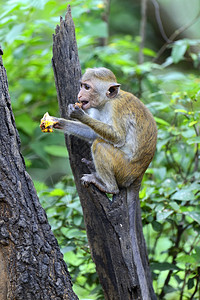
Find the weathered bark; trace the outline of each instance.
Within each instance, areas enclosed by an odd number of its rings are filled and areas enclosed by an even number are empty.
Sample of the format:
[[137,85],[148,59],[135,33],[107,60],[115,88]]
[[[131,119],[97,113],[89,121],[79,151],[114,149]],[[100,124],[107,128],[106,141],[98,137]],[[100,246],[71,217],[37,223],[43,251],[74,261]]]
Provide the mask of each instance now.
[[0,157],[0,300],[10,300],[63,299],[78,299],[72,290],[72,286],[69,274],[56,240],[52,232],[45,213],[39,202],[37,195],[32,182],[25,169],[24,161],[20,151],[20,141],[18,133],[16,129],[9,96],[6,72],[3,66],[1,55],[0,58]]
[[[81,203],[83,209],[84,217],[87,233],[92,255],[106,299],[115,300],[141,299],[145,300],[150,299],[156,299],[152,286],[145,243],[143,235],[140,208],[137,187],[132,186],[136,193],[133,199],[134,215],[134,242],[137,246],[137,249],[133,249],[130,242],[129,217],[129,212],[126,193],[126,190],[122,190],[118,196],[111,201],[93,185],[88,188],[83,187],[80,182],[80,179],[84,173],[89,173],[88,168],[81,161],[82,158],[90,159],[91,157],[89,144],[77,138],[66,136],[66,142],[69,153],[70,161]],[[79,88],[79,80],[81,76],[81,70],[78,55],[74,26],[69,5],[65,20],[60,19],[60,26],[57,26],[55,34],[53,37],[53,56],[52,60],[60,109],[60,113],[63,118],[67,118],[67,105],[76,101]],[[143,284],[147,286],[149,296],[145,299],[142,292]],[[144,278],[139,278],[140,274],[140,266],[143,270]]]

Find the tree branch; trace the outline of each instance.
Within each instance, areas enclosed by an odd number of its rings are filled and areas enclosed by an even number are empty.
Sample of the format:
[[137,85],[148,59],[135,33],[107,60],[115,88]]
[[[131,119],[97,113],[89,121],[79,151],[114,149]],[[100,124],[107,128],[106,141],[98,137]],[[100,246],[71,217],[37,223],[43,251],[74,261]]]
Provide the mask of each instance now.
[[143,52],[145,39],[146,23],[146,20],[147,16],[146,18],[147,4],[148,0],[142,0],[141,3],[141,14],[140,31],[140,39],[141,39],[140,43],[139,60],[139,64],[142,64],[144,61],[144,56]]
[[171,41],[167,36],[164,30],[160,14],[160,11],[158,2],[155,0],[151,0],[154,6],[155,10],[155,12],[157,23],[159,27],[160,32],[164,40],[168,43],[172,42]]

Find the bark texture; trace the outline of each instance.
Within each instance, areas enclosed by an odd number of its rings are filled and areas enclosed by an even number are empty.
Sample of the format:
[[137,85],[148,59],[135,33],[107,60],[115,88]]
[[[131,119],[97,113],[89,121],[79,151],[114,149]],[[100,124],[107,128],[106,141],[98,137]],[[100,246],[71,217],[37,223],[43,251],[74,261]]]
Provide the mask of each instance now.
[[[152,286],[151,277],[145,243],[143,235],[139,201],[138,194],[138,186],[132,187],[134,196],[131,204],[134,211],[132,215],[134,226],[133,230],[134,234],[134,243],[136,247],[132,248],[131,243],[129,223],[129,207],[130,203],[127,202],[127,191],[124,189],[111,201],[93,185],[88,188],[83,187],[80,182],[82,175],[90,172],[87,167],[81,161],[82,158],[91,159],[90,148],[89,144],[77,138],[66,136],[66,142],[69,153],[70,161],[81,203],[83,209],[85,224],[92,255],[106,299],[113,300],[144,299],[142,300],[156,299]],[[74,24],[71,15],[70,5],[65,18],[60,20],[60,26],[57,26],[53,40],[53,54],[52,63],[54,71],[61,116],[67,119],[67,104],[76,102],[79,89],[79,80],[81,76],[81,68],[79,63]],[[147,286],[147,296],[142,292],[143,286]],[[139,272],[141,268],[143,272]]]
[[16,129],[8,89],[7,76],[0,55],[0,157],[0,300],[13,300],[70,299],[74,300],[78,299],[72,290],[72,286],[69,274],[56,240],[52,232],[45,213],[39,202],[34,186],[26,170],[23,158],[20,152],[20,141],[18,133]]

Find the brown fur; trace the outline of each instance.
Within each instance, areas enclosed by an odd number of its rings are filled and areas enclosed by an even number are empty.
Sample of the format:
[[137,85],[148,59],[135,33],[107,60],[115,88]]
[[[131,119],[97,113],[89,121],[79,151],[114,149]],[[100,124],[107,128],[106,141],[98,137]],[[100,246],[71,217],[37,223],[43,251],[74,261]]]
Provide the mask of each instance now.
[[156,124],[151,113],[139,99],[133,95],[120,89],[115,76],[109,69],[103,68],[96,68],[92,69],[87,69],[81,80],[81,88],[78,97],[83,109],[76,106],[70,106],[70,116],[81,122],[75,122],[67,120],[60,120],[55,127],[62,129],[66,132],[93,141],[92,150],[92,155],[96,170],[96,174],[90,175],[85,175],[82,179],[84,184],[94,183],[100,190],[110,193],[119,193],[119,188],[130,186],[136,179],[141,178],[152,160],[156,148],[157,132]]
[[[88,125],[103,138],[97,138],[92,145],[93,158],[97,172],[102,180],[107,181],[109,186],[116,189],[115,180],[118,187],[127,187],[137,178],[144,174],[145,171],[148,167],[154,155],[156,145],[157,131],[155,122],[151,114],[141,101],[131,94],[123,91],[120,91],[117,97],[109,101],[112,108],[113,127],[115,131],[113,134],[113,129],[102,126],[100,121],[84,118],[84,123]],[[134,127],[136,137],[137,145],[136,149],[131,153],[125,153],[123,149],[127,132],[127,129]]]

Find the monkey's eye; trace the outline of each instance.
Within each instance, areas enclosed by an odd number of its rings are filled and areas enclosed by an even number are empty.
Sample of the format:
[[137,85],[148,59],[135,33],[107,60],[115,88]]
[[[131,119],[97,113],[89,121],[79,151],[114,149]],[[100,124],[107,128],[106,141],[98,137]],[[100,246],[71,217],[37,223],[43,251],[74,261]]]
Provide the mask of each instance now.
[[90,85],[86,84],[84,84],[84,88],[87,90],[91,89],[90,88]]

